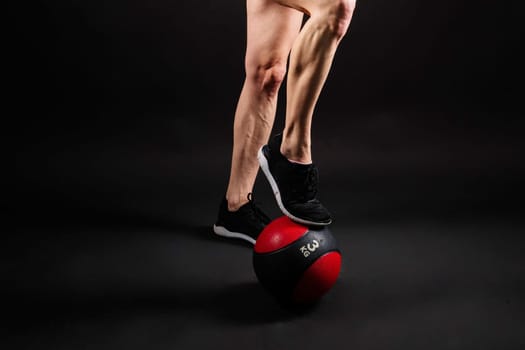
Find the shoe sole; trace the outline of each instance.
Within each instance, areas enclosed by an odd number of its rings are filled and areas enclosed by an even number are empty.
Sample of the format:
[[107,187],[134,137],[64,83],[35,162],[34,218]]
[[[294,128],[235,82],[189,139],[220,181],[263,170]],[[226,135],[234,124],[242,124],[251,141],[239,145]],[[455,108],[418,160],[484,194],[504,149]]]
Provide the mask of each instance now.
[[251,237],[245,234],[237,232],[230,231],[225,228],[226,227],[214,225],[213,228],[214,233],[219,236],[227,238],[235,238],[244,240],[254,245],[255,245],[256,241]]
[[257,157],[261,168],[264,174],[269,182],[279,207],[282,212],[291,219],[296,222],[307,225],[322,226],[326,226],[330,224],[331,220],[325,223],[315,222],[300,218],[297,217],[290,213],[283,205],[278,186],[275,180],[270,171],[268,161],[263,152],[264,146],[259,149]]

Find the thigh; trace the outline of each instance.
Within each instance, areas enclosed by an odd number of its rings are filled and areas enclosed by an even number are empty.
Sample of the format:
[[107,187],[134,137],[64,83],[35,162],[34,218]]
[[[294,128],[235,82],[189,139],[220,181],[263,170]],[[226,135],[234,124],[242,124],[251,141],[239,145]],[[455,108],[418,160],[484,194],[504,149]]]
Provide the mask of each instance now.
[[285,65],[292,46],[300,30],[303,17],[303,13],[291,8],[283,6],[272,0],[247,0],[247,42],[246,63],[248,67],[266,68],[275,65]]

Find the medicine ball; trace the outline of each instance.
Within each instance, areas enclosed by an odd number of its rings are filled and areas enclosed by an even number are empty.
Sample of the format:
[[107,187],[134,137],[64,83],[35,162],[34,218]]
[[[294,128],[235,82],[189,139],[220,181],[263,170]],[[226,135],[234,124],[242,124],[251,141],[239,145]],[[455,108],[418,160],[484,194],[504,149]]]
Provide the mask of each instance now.
[[338,277],[341,266],[341,255],[334,238],[326,226],[322,227],[309,227],[295,222],[285,216],[276,219],[266,226],[257,239],[254,247],[253,258],[253,264],[255,273],[262,286],[280,301],[288,303],[307,304],[315,302],[331,289]]

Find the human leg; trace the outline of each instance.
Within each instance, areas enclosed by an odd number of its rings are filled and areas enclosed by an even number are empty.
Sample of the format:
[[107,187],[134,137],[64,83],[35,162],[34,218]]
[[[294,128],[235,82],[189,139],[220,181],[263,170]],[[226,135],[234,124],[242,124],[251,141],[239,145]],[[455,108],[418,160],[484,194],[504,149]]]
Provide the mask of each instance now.
[[282,6],[270,0],[247,0],[247,46],[245,63],[246,77],[238,103],[235,115],[234,128],[234,138],[230,176],[226,195],[220,206],[218,218],[213,231],[220,236],[232,238],[240,238],[253,244],[257,236],[270,220],[264,213],[253,204],[250,197],[259,166],[256,155],[259,148],[267,142],[274,121],[278,91],[286,73],[286,66],[290,50],[301,26],[303,14],[293,9]]
[[261,167],[271,186],[281,211],[295,221],[310,225],[327,225],[332,222],[331,215],[317,198],[318,169],[312,164],[310,140],[312,115],[316,103],[329,71],[337,47],[348,27],[353,9],[353,0],[274,0],[283,5],[298,9],[308,14],[310,18],[302,29],[293,46],[290,56],[287,91],[287,105],[285,129],[282,134],[275,137],[259,151],[258,157]]
[[247,195],[252,191],[259,165],[256,157],[258,149],[267,142],[274,121],[278,91],[286,73],[286,66],[289,53],[294,41],[298,34],[302,23],[302,13],[288,7],[284,7],[271,0],[247,0],[247,46],[245,63],[246,77],[236,109],[234,125],[234,135],[231,170],[226,196],[229,210],[234,211],[247,202]]
[[280,4],[301,10],[310,16],[296,40],[291,51],[287,85],[287,99],[286,120],[281,147],[281,151],[288,159],[304,163],[311,163],[311,125],[313,112],[319,96],[332,64],[333,58],[340,41],[348,29],[355,5],[355,0],[274,0]]

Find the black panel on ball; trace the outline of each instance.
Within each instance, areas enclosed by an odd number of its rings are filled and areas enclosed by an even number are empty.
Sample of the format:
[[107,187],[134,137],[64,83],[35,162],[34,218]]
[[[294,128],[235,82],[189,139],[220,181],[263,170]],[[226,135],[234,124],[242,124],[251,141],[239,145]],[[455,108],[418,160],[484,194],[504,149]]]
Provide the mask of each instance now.
[[273,252],[263,253],[258,253],[254,251],[253,262],[255,272],[261,284],[272,294],[280,299],[287,299],[291,297],[291,294],[296,284],[306,269],[320,257],[329,252],[338,251],[335,239],[327,227],[320,229],[314,229],[310,228],[302,237],[290,244]]

